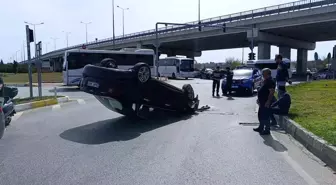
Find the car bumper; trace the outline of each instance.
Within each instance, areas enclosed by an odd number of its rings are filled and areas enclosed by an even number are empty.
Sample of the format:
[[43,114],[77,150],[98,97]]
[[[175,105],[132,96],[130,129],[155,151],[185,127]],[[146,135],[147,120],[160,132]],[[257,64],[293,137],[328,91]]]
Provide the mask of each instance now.
[[119,95],[124,94],[121,92],[123,92],[122,88],[114,88],[118,85],[111,85],[116,83],[114,82],[108,82],[105,80],[89,77],[85,77],[81,79],[80,86],[80,90],[93,95],[98,96],[118,97]]
[[[247,83],[242,84],[234,83],[231,85],[231,90],[234,91],[239,91],[248,90],[252,88],[252,83],[249,82]],[[222,88],[224,91],[226,87],[226,83],[222,83]]]

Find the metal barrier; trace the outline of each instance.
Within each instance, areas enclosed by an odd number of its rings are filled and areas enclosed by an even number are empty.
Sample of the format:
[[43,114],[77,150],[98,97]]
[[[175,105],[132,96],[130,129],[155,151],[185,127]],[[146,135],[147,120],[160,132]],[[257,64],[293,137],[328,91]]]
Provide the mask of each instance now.
[[[336,0],[302,0],[278,5],[251,10],[238,13],[221,16],[202,20],[200,21],[204,24],[212,25],[216,25],[220,24],[240,21],[274,15],[288,13],[292,12],[299,11],[327,6],[336,5]],[[190,25],[186,26],[172,26],[162,27],[158,29],[158,34],[161,34],[173,32],[194,29],[198,28],[198,21],[193,21],[195,22],[185,23]],[[154,36],[156,32],[154,28],[153,30],[149,30],[115,37],[115,43],[136,38]],[[102,44],[111,43],[113,42],[113,38],[108,38],[100,40],[89,42],[86,44],[84,44],[86,47],[91,46],[98,46]],[[44,54],[45,55],[51,54],[51,53],[63,51],[71,49],[81,48],[83,44],[81,44],[73,46],[57,50]]]

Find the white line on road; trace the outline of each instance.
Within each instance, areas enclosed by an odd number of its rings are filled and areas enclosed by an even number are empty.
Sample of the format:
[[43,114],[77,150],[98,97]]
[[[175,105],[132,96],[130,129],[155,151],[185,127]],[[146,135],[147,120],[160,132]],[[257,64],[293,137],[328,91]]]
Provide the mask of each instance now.
[[[283,151],[285,152],[281,152],[281,154],[287,162],[307,183],[307,184],[312,185],[318,185],[318,184],[304,169],[294,160],[290,157],[287,151]],[[279,142],[280,144],[280,141],[273,135],[272,134],[273,139]]]
[[77,102],[82,105],[87,103],[82,99],[77,99]]
[[52,106],[52,110],[55,111],[61,109],[61,105],[59,104],[54,105]]
[[12,117],[12,121],[16,121],[17,120],[22,116],[23,112],[18,112]]

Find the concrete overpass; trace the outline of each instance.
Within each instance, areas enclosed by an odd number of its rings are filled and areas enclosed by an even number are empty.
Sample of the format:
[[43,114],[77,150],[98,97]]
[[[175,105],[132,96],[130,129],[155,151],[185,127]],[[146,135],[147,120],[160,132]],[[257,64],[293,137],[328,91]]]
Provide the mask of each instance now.
[[[192,22],[187,26],[172,26],[162,27],[158,30],[160,45],[160,52],[169,55],[185,55],[189,57],[194,57],[201,56],[201,52],[209,50],[239,48],[251,46],[251,37],[258,48],[258,59],[264,59],[271,58],[270,53],[270,46],[273,45],[279,46],[279,50],[285,57],[290,58],[291,48],[297,49],[297,72],[302,73],[306,72],[307,50],[314,50],[316,41],[321,41],[336,40],[336,0],[303,0],[274,6],[257,9],[203,20],[201,22],[208,25],[221,25],[226,24],[227,28],[224,33],[222,28],[207,27],[203,27],[201,32],[198,29],[198,21]],[[116,36],[114,44],[112,38],[97,41],[86,44],[87,49],[119,49],[128,47],[147,48],[154,48],[155,42],[155,29],[117,37]],[[83,44],[61,49],[47,53],[42,56],[42,60],[50,60],[56,66],[60,65],[60,60],[65,50],[77,48],[81,48]],[[248,29],[236,29],[239,27],[251,27]],[[254,29],[254,36],[251,33],[252,26]]]

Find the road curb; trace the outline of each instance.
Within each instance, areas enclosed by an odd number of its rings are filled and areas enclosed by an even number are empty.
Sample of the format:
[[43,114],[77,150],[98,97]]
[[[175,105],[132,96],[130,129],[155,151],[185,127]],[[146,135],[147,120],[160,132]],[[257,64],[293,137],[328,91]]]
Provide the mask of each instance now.
[[311,152],[319,158],[335,171],[336,171],[336,147],[329,144],[324,140],[301,126],[297,123],[285,116],[275,116],[280,126],[280,127],[284,128],[284,130],[303,145]]
[[16,112],[19,112],[27,110],[32,109],[43,107],[44,107],[61,103],[69,102],[70,101],[69,97],[65,96],[67,97],[56,98],[44,100],[38,101],[22,104],[16,105],[15,108]]
[[[12,84],[8,83],[10,84],[5,84],[5,86],[19,87],[28,87],[29,85],[29,83],[19,84]],[[31,85],[34,87],[37,87],[37,85],[35,84]]]

